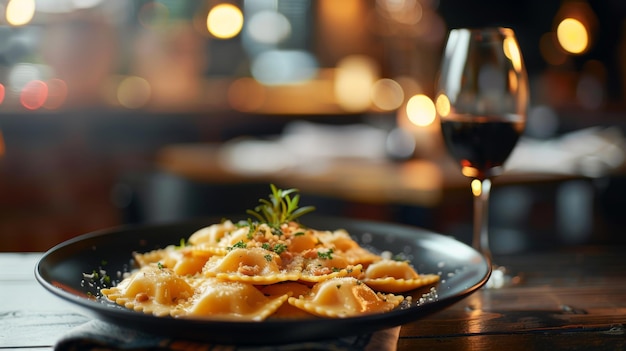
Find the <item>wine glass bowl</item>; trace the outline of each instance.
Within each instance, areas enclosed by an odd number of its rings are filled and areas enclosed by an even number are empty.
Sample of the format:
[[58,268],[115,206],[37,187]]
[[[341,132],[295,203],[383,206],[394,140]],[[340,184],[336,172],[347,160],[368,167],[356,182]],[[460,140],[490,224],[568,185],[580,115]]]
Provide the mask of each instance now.
[[529,97],[528,79],[520,49],[513,30],[508,28],[486,28],[470,29],[464,28],[450,30],[443,55],[439,79],[437,85],[435,104],[440,121],[443,138],[448,152],[459,164],[462,174],[472,179],[471,188],[474,198],[474,223],[473,246],[492,261],[488,235],[488,210],[491,179],[502,173],[505,162],[516,145],[525,127]]

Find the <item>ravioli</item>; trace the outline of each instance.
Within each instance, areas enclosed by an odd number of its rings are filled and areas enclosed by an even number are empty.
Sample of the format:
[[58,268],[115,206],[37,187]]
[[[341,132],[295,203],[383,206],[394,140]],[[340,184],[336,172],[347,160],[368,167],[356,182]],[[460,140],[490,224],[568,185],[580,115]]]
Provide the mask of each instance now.
[[198,288],[198,292],[193,298],[188,305],[183,308],[186,310],[186,316],[193,317],[209,317],[222,320],[262,321],[275,312],[288,298],[287,294],[280,295],[272,297],[267,297],[252,285],[239,282],[228,282],[217,280],[207,280]]
[[418,274],[408,262],[398,262],[386,259],[359,245],[345,230],[321,231],[304,227],[293,220],[276,226],[250,221],[236,224],[228,220],[198,230],[190,235],[187,242],[143,253],[132,253],[138,267],[114,287],[100,290],[105,298],[129,309],[158,316],[244,321],[261,321],[271,318],[307,319],[314,318],[342,318],[391,311],[406,298],[400,294],[427,285],[435,285],[439,280],[439,276]]
[[432,274],[422,275],[418,274],[410,264],[406,261],[381,260],[368,266],[365,272],[363,280],[367,285],[378,291],[398,293],[405,292],[416,289],[420,287],[435,283],[439,280],[439,276]]
[[257,284],[272,284],[285,281],[297,280],[300,276],[301,267],[298,265],[291,265],[283,266],[282,261],[279,255],[273,252],[260,248],[245,249],[241,248],[237,248],[230,251],[225,257],[216,257],[208,261],[204,268],[204,275],[210,277],[233,281],[250,282]]
[[380,313],[389,311],[395,308],[404,300],[404,296],[398,296],[391,294],[385,294],[377,293],[368,286],[355,278],[351,277],[344,277],[340,278],[332,278],[316,284],[308,295],[301,296],[297,298],[293,297],[289,298],[288,302],[292,305],[317,316],[323,317],[342,318],[375,313]]
[[236,230],[239,229],[232,221],[226,220],[221,223],[217,224],[213,224],[199,229],[190,235],[188,241],[190,244],[195,245],[204,244],[210,246],[216,246],[221,241],[223,237]]
[[192,286],[183,278],[175,274],[172,270],[164,268],[154,264],[145,266],[128,278],[124,279],[121,283],[114,287],[100,290],[106,297],[120,305],[136,311],[162,316],[169,315],[176,312],[186,300],[192,297],[195,292]]

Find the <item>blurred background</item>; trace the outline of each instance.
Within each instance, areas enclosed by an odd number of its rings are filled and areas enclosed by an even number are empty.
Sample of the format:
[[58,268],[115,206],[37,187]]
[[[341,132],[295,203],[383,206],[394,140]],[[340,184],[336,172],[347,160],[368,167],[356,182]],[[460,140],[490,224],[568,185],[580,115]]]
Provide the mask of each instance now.
[[505,2],[494,0],[105,0],[0,0],[0,251],[41,251],[79,234],[125,224],[177,220],[197,216],[241,213],[267,195],[269,182],[302,188],[304,204],[314,204],[320,213],[411,224],[467,239],[471,230],[472,200],[468,185],[442,149],[433,101],[435,79],[448,30],[457,27],[507,26],[516,31],[531,81],[531,106],[523,150],[511,162],[512,175],[495,184],[492,220],[496,252],[511,252],[554,244],[624,241],[624,196],[622,134],[626,125],[626,1],[534,0]]

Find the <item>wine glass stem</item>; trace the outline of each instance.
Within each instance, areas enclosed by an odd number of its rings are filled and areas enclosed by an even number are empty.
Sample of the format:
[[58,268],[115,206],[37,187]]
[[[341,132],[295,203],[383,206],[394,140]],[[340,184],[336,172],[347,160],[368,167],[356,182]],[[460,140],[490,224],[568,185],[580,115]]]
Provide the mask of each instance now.
[[489,202],[491,186],[491,181],[488,179],[480,180],[475,178],[472,182],[472,190],[474,197],[474,222],[473,243],[473,247],[484,255],[488,261],[492,264],[492,255],[489,245],[488,226]]

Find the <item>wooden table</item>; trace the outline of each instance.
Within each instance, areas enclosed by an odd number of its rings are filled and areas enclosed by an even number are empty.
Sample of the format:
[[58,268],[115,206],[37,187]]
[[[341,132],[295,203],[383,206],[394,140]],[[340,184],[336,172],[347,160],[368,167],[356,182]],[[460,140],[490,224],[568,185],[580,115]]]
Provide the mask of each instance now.
[[[526,253],[513,256],[495,257],[498,261],[523,272],[521,283],[517,286],[495,290],[483,289],[454,305],[427,318],[402,326],[397,350],[575,350],[626,350],[626,247],[580,247],[548,252]],[[18,349],[23,350],[51,349],[59,338],[73,328],[90,320],[69,305],[46,291],[35,282],[33,270],[40,253],[0,253],[0,350]]]

